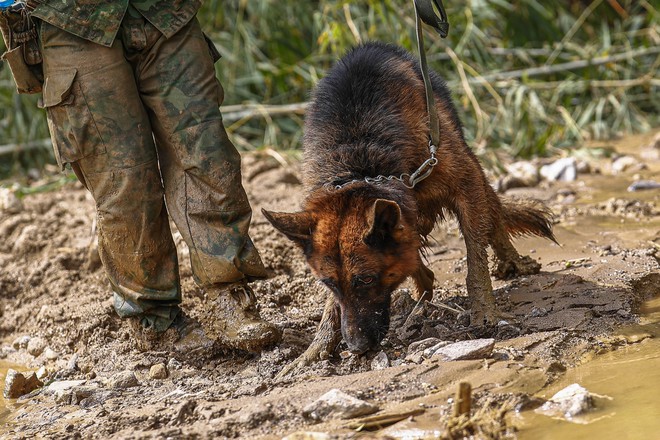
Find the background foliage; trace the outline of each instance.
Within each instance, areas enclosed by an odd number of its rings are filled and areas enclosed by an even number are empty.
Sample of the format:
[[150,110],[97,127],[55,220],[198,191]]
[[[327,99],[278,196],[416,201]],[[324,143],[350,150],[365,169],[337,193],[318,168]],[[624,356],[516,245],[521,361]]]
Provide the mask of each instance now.
[[[471,0],[464,2],[444,0],[450,20],[450,36],[444,41],[430,31],[426,32],[426,45],[431,67],[447,79],[464,122],[467,137],[479,156],[494,165],[503,154],[525,157],[544,155],[589,139],[605,139],[623,133],[643,131],[660,122],[660,80],[657,73],[660,62],[660,16],[658,1],[630,0]],[[299,149],[304,108],[310,90],[336,58],[356,43],[372,39],[399,44],[415,53],[413,0],[307,0],[207,0],[199,14],[201,23],[224,57],[216,66],[225,90],[225,124],[239,149],[268,148],[291,150]],[[36,97],[16,96],[5,68],[0,73],[0,175],[40,167],[52,160],[44,114],[36,106]]]

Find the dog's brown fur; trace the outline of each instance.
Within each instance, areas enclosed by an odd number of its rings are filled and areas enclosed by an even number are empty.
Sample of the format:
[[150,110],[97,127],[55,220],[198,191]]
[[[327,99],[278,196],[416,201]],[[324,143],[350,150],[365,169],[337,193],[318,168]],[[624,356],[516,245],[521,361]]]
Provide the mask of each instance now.
[[434,274],[424,265],[421,254],[427,236],[447,212],[456,216],[466,243],[467,253],[467,288],[472,306],[472,318],[474,323],[493,322],[498,319],[488,270],[487,247],[491,246],[499,263],[495,274],[505,278],[539,271],[540,265],[528,257],[521,257],[511,244],[510,237],[525,234],[534,234],[554,240],[547,210],[539,204],[500,200],[488,182],[478,160],[464,141],[461,125],[444,82],[433,73],[432,80],[440,124],[441,141],[437,153],[438,163],[428,178],[411,189],[396,180],[368,184],[364,177],[409,175],[429,158],[429,132],[423,83],[417,63],[411,55],[397,47],[370,42],[349,52],[318,85],[306,118],[304,141],[304,184],[307,194],[302,211],[297,213],[263,212],[273,225],[302,248],[313,273],[334,292],[326,307],[321,328],[326,329],[324,334],[319,334],[305,356],[308,363],[323,350],[331,350],[338,341],[332,330],[341,327],[341,332],[350,349],[359,353],[376,346],[386,333],[389,323],[390,293],[410,275],[417,288],[416,298],[431,299]]

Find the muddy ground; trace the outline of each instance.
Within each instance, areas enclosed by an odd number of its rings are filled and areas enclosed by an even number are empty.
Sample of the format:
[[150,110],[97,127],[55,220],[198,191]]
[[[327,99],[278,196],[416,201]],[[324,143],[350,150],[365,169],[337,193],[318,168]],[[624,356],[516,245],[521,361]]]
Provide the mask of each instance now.
[[[421,437],[441,434],[451,407],[448,401],[460,380],[471,382],[478,407],[525,409],[535,404],[534,395],[562,376],[566,370],[604,352],[645,338],[612,336],[618,327],[637,322],[640,303],[658,293],[660,248],[659,189],[627,193],[626,188],[634,179],[660,179],[660,160],[646,153],[655,133],[608,144],[619,154],[633,154],[638,164],[613,176],[610,157],[591,159],[591,174],[579,174],[577,182],[544,182],[532,188],[509,190],[507,195],[536,197],[545,201],[557,215],[555,230],[561,246],[538,239],[518,239],[516,248],[543,263],[541,274],[494,284],[499,308],[516,317],[493,328],[470,327],[466,303],[464,246],[454,223],[443,224],[434,232],[428,257],[437,279],[434,300],[417,308],[404,287],[395,294],[392,327],[381,352],[352,357],[342,346],[328,359],[311,366],[296,376],[277,381],[274,375],[306,349],[319,322],[326,292],[311,276],[299,251],[266,222],[259,209],[296,210],[302,197],[297,163],[266,153],[244,155],[244,181],[255,212],[251,233],[273,277],[254,284],[263,316],[284,330],[284,342],[262,354],[224,353],[208,361],[177,362],[163,353],[139,353],[133,349],[127,328],[113,312],[109,285],[97,261],[89,258],[94,216],[92,199],[79,184],[69,184],[58,190],[24,197],[20,210],[0,212],[0,361],[31,372],[45,365],[48,372],[46,381],[86,380],[72,391],[56,393],[43,389],[0,407],[0,438],[280,438],[298,431],[326,432],[333,438],[397,438],[415,422],[407,419],[382,430],[357,432],[347,419],[316,422],[303,417],[303,408],[333,387],[377,405],[382,413],[424,412]],[[407,357],[409,344],[432,337],[450,341],[495,337],[495,350],[484,359],[449,362]],[[193,284],[186,246],[176,233],[185,296],[183,307],[194,314],[204,306],[204,296]],[[132,370],[139,381],[135,386],[117,385],[118,376]],[[150,378],[150,367],[160,363],[167,365],[167,379]],[[514,427],[499,432],[501,426],[480,435],[513,439]]]

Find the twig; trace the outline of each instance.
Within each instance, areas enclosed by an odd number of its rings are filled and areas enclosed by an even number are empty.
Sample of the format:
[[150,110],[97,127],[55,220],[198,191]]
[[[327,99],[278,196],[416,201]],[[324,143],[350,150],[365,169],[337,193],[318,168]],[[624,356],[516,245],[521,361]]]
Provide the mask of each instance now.
[[470,80],[471,83],[479,83],[483,81],[493,81],[550,74],[561,72],[568,70],[577,69],[625,60],[631,60],[638,56],[651,55],[660,53],[660,47],[656,46],[643,49],[585,60],[579,60],[548,66],[535,67],[491,74]]
[[298,103],[282,105],[245,104],[222,106],[221,110],[223,114],[223,120],[231,122],[245,118],[249,118],[257,116],[274,116],[290,114],[304,114],[305,111],[309,104],[308,102]]
[[4,145],[0,146],[0,156],[4,155],[17,153],[22,151],[26,151],[35,149],[46,148],[51,146],[51,139],[42,139],[29,142]]
[[423,414],[426,410],[423,408],[418,408],[413,410],[405,412],[392,414],[385,414],[364,418],[351,423],[346,427],[349,429],[353,429],[359,431],[373,429],[378,429],[395,423],[408,418]]

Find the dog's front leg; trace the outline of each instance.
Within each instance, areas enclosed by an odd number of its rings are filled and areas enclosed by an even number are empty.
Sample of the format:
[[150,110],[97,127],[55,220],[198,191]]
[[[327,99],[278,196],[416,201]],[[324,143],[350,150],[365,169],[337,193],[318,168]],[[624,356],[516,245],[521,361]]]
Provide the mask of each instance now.
[[298,372],[300,369],[327,358],[335,349],[341,340],[341,333],[340,310],[332,294],[330,294],[325,306],[323,314],[316,334],[312,342],[304,353],[278,373],[276,380],[282,379],[290,374]]
[[466,282],[468,294],[471,304],[471,325],[495,324],[501,316],[496,307],[494,297],[492,291],[492,286],[488,269],[488,258],[484,241],[481,237],[474,237],[470,231],[464,231],[467,255],[467,273]]

